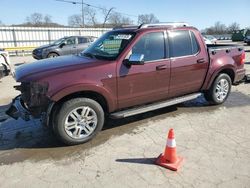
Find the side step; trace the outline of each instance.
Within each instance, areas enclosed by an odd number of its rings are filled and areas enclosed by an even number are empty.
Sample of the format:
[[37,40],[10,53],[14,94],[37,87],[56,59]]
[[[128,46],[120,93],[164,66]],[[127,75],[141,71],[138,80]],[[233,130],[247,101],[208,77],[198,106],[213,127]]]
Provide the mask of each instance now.
[[123,118],[147,112],[173,105],[187,101],[192,100],[202,95],[200,94],[202,93],[194,93],[196,94],[191,94],[164,101],[158,102],[155,103],[142,106],[130,109],[128,109],[121,111],[115,112],[110,115],[112,119],[113,118]]

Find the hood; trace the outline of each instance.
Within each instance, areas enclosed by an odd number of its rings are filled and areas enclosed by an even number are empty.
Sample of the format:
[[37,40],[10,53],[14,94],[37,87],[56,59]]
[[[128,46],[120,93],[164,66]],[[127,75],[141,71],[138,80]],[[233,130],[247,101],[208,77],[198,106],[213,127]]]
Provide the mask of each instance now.
[[55,58],[46,59],[42,60],[39,60],[35,62],[22,65],[17,68],[16,67],[15,74],[16,81],[21,81],[19,80],[27,76],[36,74],[41,73],[43,73],[47,71],[51,71],[56,69],[73,67],[74,66],[86,64],[93,63],[99,60],[89,58],[82,56],[71,55],[69,56],[63,56]]
[[42,49],[55,46],[55,44],[48,44],[46,45],[39,46],[38,48],[35,49]]

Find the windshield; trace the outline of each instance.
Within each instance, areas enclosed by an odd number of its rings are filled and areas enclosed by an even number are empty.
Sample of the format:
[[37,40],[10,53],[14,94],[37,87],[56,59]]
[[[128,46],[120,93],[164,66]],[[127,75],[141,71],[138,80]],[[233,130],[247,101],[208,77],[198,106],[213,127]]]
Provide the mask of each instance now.
[[52,44],[57,45],[61,44],[65,39],[66,38],[63,38],[59,39],[53,42]]
[[98,59],[113,60],[115,60],[121,53],[128,44],[131,41],[135,34],[135,33],[130,32],[112,31],[105,34],[98,39],[88,48],[82,52],[82,56],[83,55],[91,57],[94,57]]

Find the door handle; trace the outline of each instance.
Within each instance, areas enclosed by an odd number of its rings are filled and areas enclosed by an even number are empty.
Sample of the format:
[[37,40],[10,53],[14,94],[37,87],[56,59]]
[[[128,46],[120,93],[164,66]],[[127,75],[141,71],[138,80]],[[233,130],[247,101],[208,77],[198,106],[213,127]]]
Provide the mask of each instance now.
[[156,65],[156,70],[160,70],[167,69],[167,65],[158,65],[157,67]]
[[198,59],[197,62],[198,63],[205,63],[205,59],[203,57],[202,59]]

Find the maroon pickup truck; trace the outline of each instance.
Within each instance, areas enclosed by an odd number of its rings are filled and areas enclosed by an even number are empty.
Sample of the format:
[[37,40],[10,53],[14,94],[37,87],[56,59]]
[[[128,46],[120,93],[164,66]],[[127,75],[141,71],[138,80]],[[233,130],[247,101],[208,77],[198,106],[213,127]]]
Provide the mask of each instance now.
[[69,145],[83,143],[94,137],[102,128],[107,117],[122,118],[150,111],[194,99],[203,94],[205,98],[212,104],[222,104],[227,98],[230,92],[231,86],[239,83],[245,75],[244,63],[245,59],[245,53],[242,47],[225,45],[206,45],[200,32],[195,28],[182,23],[163,23],[159,24],[144,24],[138,27],[132,27],[115,29],[105,34],[79,55],[61,57],[39,61],[18,67],[15,72],[15,79],[22,84],[14,87],[22,93],[14,99],[11,106],[6,113],[16,119],[20,117],[25,120],[32,118],[41,118],[46,126],[51,127],[60,140]]

